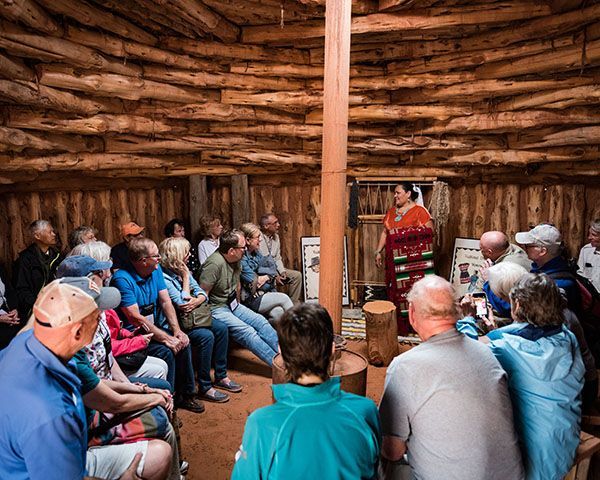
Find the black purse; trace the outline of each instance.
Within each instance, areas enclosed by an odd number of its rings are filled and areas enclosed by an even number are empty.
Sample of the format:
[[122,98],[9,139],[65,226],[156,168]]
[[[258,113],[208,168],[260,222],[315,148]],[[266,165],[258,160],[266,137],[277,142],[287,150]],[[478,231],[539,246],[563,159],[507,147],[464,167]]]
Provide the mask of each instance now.
[[139,370],[147,358],[148,356],[147,348],[128,354],[122,355],[115,357],[115,359],[125,374],[129,375]]

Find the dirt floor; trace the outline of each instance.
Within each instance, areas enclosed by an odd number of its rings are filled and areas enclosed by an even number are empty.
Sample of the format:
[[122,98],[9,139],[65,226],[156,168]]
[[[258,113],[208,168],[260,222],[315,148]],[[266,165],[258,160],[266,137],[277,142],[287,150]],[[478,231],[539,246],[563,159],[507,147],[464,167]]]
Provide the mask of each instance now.
[[[182,458],[188,461],[190,465],[188,480],[224,480],[229,478],[234,462],[234,456],[240,444],[246,419],[249,414],[258,408],[271,404],[271,370],[249,352],[244,350],[237,350],[231,353],[229,371],[231,378],[244,385],[243,393],[231,395],[231,400],[224,404],[206,403],[206,411],[201,414],[194,414],[180,410],[179,415],[183,422],[183,426],[180,431],[181,436]],[[386,371],[385,367],[374,367],[369,365],[367,375],[367,396],[378,403],[381,396]],[[367,350],[366,341],[350,341],[347,348],[366,357]]]

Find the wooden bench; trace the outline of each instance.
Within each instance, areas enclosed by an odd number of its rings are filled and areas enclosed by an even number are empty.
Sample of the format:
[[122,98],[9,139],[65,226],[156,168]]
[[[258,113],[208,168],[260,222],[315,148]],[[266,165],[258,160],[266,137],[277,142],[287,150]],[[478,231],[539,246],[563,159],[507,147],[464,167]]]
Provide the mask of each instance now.
[[600,439],[585,432],[581,432],[580,437],[580,443],[577,449],[575,464],[563,480],[587,480],[590,463],[592,457],[596,452],[600,451]]

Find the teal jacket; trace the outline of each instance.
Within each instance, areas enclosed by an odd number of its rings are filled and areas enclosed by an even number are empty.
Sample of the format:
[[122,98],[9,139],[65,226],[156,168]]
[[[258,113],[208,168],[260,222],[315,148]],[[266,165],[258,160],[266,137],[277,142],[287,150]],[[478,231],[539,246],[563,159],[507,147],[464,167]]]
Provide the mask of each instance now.
[[237,454],[231,480],[256,479],[375,479],[381,447],[381,431],[377,408],[373,401],[363,397],[345,392],[340,389],[340,380],[338,376],[322,384],[310,387],[289,383],[272,386],[276,404],[256,410],[247,420],[241,447]]

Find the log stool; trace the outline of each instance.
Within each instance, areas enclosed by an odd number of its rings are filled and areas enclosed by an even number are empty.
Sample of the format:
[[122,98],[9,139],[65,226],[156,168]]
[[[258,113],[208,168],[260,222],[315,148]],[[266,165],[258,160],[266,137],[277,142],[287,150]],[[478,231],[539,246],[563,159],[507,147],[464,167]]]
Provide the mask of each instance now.
[[371,364],[378,366],[387,366],[399,352],[398,347],[398,333],[396,315],[396,307],[393,303],[388,301],[380,300],[366,303],[363,307],[366,320],[366,335],[368,350],[368,359]]
[[596,452],[600,451],[600,439],[585,432],[581,432],[580,437],[580,443],[577,449],[575,464],[563,480],[587,480],[589,467],[591,458]]

